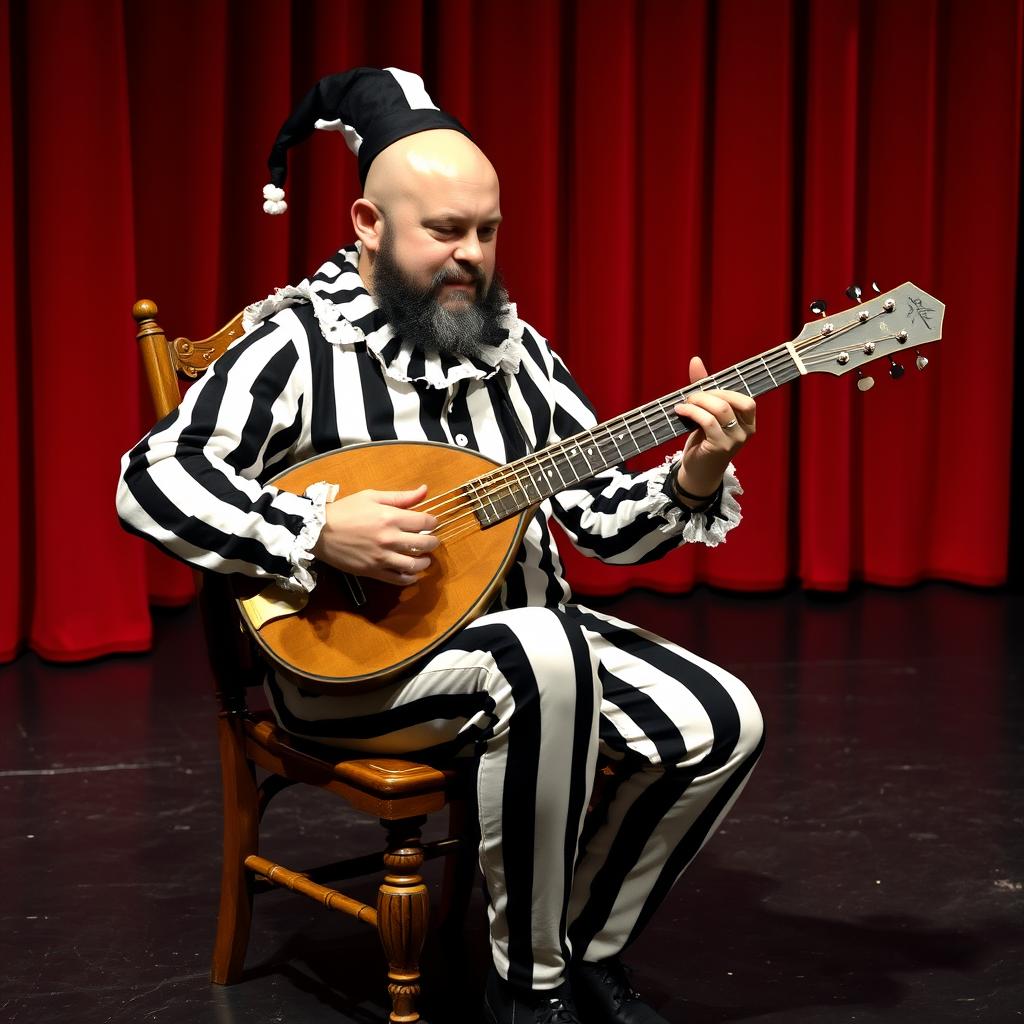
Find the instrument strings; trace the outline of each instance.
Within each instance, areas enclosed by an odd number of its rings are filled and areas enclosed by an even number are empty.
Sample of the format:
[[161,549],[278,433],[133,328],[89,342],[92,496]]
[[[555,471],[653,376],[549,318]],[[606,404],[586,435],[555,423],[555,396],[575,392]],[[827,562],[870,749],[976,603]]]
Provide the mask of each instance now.
[[[762,355],[751,357],[715,375],[711,375],[544,450],[524,457],[435,496],[415,509],[434,515],[439,520],[434,535],[448,542],[474,529],[478,522],[477,513],[484,510],[485,502],[510,498],[519,505],[521,496],[529,498],[531,485],[539,501],[544,498],[530,469],[537,469],[549,480],[554,470],[562,486],[553,488],[552,493],[588,477],[573,473],[575,480],[566,480],[559,469],[558,456],[571,469],[566,460],[568,451],[574,451],[592,469],[587,453],[597,448],[598,472],[607,466],[686,433],[690,428],[672,411],[686,396],[712,387],[761,394],[792,378],[784,375],[794,367],[787,346],[782,345]],[[801,352],[835,338],[864,323],[859,318],[827,334],[823,333],[793,344],[793,348]],[[809,356],[803,362],[816,365],[834,359],[838,350]],[[633,428],[650,435],[653,441],[638,444],[632,435]],[[632,444],[636,451],[623,454],[615,436]],[[604,452],[613,448],[619,459],[611,461],[604,460]]]

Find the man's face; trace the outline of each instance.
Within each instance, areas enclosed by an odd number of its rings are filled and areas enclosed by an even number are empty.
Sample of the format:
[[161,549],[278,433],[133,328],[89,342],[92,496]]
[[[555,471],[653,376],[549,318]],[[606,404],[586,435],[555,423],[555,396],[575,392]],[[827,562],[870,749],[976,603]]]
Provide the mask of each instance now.
[[498,340],[500,316],[507,299],[495,270],[497,231],[501,219],[497,173],[479,149],[462,135],[447,129],[414,134],[396,142],[376,158],[367,176],[365,196],[353,206],[354,223],[368,252],[367,281],[379,306],[398,333],[429,351],[471,356]]
[[479,299],[486,293],[494,277],[498,226],[501,220],[497,179],[493,174],[471,173],[459,176],[427,172],[415,175],[415,189],[402,196],[385,211],[391,258],[409,282],[426,289],[440,277],[442,282],[436,293],[436,302],[453,312]]

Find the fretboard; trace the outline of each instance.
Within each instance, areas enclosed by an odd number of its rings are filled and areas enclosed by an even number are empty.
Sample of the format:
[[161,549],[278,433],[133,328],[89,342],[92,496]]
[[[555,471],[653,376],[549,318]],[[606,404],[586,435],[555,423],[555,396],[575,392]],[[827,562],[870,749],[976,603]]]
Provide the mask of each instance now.
[[556,444],[469,481],[463,489],[483,527],[493,526],[607,469],[694,429],[695,423],[677,415],[673,407],[699,391],[720,388],[755,396],[774,389],[800,376],[800,370],[787,345],[780,345]]

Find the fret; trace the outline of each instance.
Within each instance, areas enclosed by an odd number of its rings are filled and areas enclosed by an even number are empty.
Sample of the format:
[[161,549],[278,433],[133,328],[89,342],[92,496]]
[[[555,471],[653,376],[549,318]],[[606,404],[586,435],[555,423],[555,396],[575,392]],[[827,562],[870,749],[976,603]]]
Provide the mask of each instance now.
[[537,491],[545,497],[547,497],[556,492],[558,488],[553,479],[553,471],[538,463],[535,468],[540,475],[540,483]]
[[616,450],[618,457],[619,457],[619,461],[624,462],[625,460],[619,447],[614,435],[614,431],[609,431],[608,436]]
[[520,479],[518,468],[513,468],[513,472],[514,480],[509,484],[510,498],[513,484],[521,491],[526,502],[528,505],[530,502],[529,493],[527,489]]
[[761,355],[760,360],[768,374],[774,386],[778,388],[779,384],[774,375],[772,374],[771,369],[766,360]]
[[643,450],[642,448],[636,440],[627,422],[623,421],[626,433],[619,435],[619,440],[624,441],[627,436],[633,448],[633,450],[628,457],[638,454]]
[[668,424],[670,432],[670,436],[675,436],[675,425],[670,417],[669,413],[665,406],[661,405],[659,407]]
[[628,420],[624,417],[619,420],[625,428],[630,440],[633,445],[635,450],[632,454],[635,455],[640,453],[643,449],[639,443],[636,440],[629,425]]
[[492,508],[496,510],[496,521],[500,521],[515,513],[521,506],[515,499],[508,484],[504,483],[497,493],[491,494],[489,498]]
[[579,445],[573,445],[565,447],[562,455],[568,468],[575,475],[577,483],[584,479],[588,478],[592,473],[589,469],[585,470],[582,466],[578,466],[574,459],[578,459],[582,457],[585,464],[585,459]]
[[676,437],[676,424],[669,418],[668,414],[662,406],[662,411],[665,415],[668,430],[667,434],[663,435],[659,432],[664,429],[660,423],[658,425],[658,433],[655,434],[658,445]]
[[652,438],[652,445],[645,445],[642,450],[646,450],[646,448],[650,447],[657,443],[657,437],[648,420],[644,407],[639,410],[640,415],[644,422],[644,426]]
[[[553,452],[548,458],[555,471],[558,475],[563,487],[567,486],[567,483],[560,470],[556,458],[559,453]],[[550,479],[552,475],[550,468],[547,472],[548,479]]]
[[622,462],[623,458],[620,450],[612,434],[605,430],[598,441],[598,449],[602,463],[604,469]]
[[495,522],[500,521],[498,514],[498,512],[491,495],[485,491],[484,494],[484,499],[490,507],[490,514]]
[[683,418],[676,413],[674,407],[678,404],[678,400],[673,398],[671,401],[672,414],[673,436],[677,437],[686,432],[685,426],[683,423]]
[[738,377],[744,389],[746,390],[749,397],[753,397],[753,393],[751,390],[737,364],[733,369]]
[[485,525],[489,525],[486,520],[482,506],[479,500],[476,496],[476,491],[478,484],[478,480],[470,480],[463,486],[463,493],[468,499],[468,505],[480,521]]
[[[577,448],[587,465],[591,475],[593,475],[595,471],[592,464],[589,459],[587,449],[582,445],[578,445]],[[592,445],[591,447],[591,455],[592,453]]]
[[577,482],[588,478],[593,475],[593,470],[590,468],[589,463],[582,449],[581,445],[577,443],[567,447],[567,457],[570,465],[574,473],[577,477]]
[[[550,495],[542,485],[546,483],[543,476],[543,472],[537,461],[534,461],[525,467],[528,477],[536,492],[536,500],[541,501]],[[540,482],[539,484],[534,471],[540,472]]]
[[536,467],[541,477],[541,485],[539,489],[546,497],[556,492],[558,488],[553,479],[553,470],[539,463]]
[[481,478],[467,482],[466,486],[472,489],[472,504],[475,505],[474,511],[478,518],[485,527],[501,521],[496,509],[485,489],[483,491],[484,498],[490,505],[490,512],[485,507],[480,497],[483,482]]

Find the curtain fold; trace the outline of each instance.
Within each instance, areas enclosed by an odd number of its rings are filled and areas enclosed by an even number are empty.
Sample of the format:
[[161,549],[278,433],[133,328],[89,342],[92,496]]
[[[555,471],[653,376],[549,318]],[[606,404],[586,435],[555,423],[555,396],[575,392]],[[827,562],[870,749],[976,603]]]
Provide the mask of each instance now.
[[[224,194],[218,183],[226,180],[225,121],[226,71],[223,60],[228,47],[227,3],[214,0],[155,4],[125,4],[127,93],[130,111],[137,296],[157,300],[161,321],[175,334],[207,335],[220,325],[222,305],[220,265],[229,248],[224,241]],[[150,597],[156,603],[172,605],[188,600],[194,590],[191,570],[147,547],[146,562]],[[140,423],[150,417],[148,393],[139,375]],[[187,125],[186,141],[170,146],[168,126]],[[175,77],[174,88],[167,87],[169,73],[189,54],[188,74]],[[122,341],[119,354],[130,359]]]
[[[820,296],[838,313],[848,283],[889,288],[910,279],[948,303],[944,342],[923,351],[931,365],[891,381],[886,362],[872,364],[876,387],[861,394],[850,376],[816,375],[759,400],[759,434],[740,458],[745,523],[717,550],[685,549],[650,567],[605,567],[567,552],[570,573],[579,591],[609,594],[640,585],[678,593],[702,581],[737,590],[775,589],[795,579],[814,589],[843,590],[856,580],[899,586],[930,578],[998,586],[1007,572],[1024,0],[901,1],[573,0],[389,0],[372,4],[326,0],[177,0],[0,4],[0,290],[0,431],[0,471],[16,488],[4,509],[10,583],[0,601],[0,660],[28,646],[48,658],[71,659],[145,649],[150,640],[149,602],[182,603],[192,595],[191,572],[120,531],[111,505],[118,458],[150,426],[151,413],[132,340],[131,303],[153,298],[170,335],[209,335],[245,304],[303,276],[351,236],[348,210],[359,189],[355,163],[339,139],[320,132],[291,156],[287,216],[271,219],[260,212],[268,149],[284,116],[321,75],[363,64],[423,72],[434,98],[463,120],[495,164],[502,182],[501,266],[521,314],[552,340],[606,418],[685,384],[689,356],[699,353],[713,371],[796,336]],[[637,461],[643,467],[670,455],[671,447]]]
[[28,500],[30,479],[25,462],[20,426],[24,415],[20,384],[27,376],[21,349],[17,342],[18,328],[16,236],[20,233],[14,199],[14,101],[11,56],[11,12],[9,0],[0,0],[0,52],[5,58],[0,76],[0,359],[7,372],[0,376],[0,435],[8,441],[0,447],[0,478],[14,482],[14,494],[0,504],[0,531],[13,541],[7,545],[8,596],[0,601],[0,661],[8,660],[16,654],[25,634],[27,615],[24,605],[28,593],[22,582],[26,574],[24,552],[32,537]]
[[[848,301],[836,287],[856,280],[861,269],[857,252],[859,120],[860,116],[861,3],[857,0],[839,0],[827,10],[811,4],[805,43],[807,57],[803,87],[808,95],[797,153],[803,168],[803,223],[798,295],[809,300],[826,297],[831,306]],[[800,388],[794,418],[795,448],[799,451],[792,494],[805,513],[799,520],[798,545],[800,574],[806,585],[828,590],[845,589],[855,569],[854,526],[859,517],[855,514],[853,481],[859,449],[852,427],[862,399],[846,378],[836,382],[824,376],[812,386]],[[818,515],[819,495],[830,495],[829,515]],[[871,288],[867,278],[860,278],[862,288]]]
[[32,549],[24,552],[23,579],[27,589],[28,641],[36,652],[53,659],[92,657],[116,651],[145,649],[149,642],[145,563],[138,545],[109,526],[110,492],[117,479],[117,455],[138,438],[137,366],[118,352],[135,292],[135,251],[124,24],[121,5],[60,2],[24,6],[23,39],[11,39],[11,48],[24,47],[25,130],[13,143],[27,170],[13,197],[27,218],[23,249],[16,254],[23,277],[15,302],[21,315],[17,345],[26,365],[19,389],[24,406],[18,429],[31,460]]

